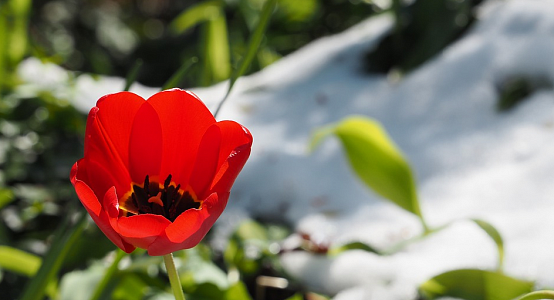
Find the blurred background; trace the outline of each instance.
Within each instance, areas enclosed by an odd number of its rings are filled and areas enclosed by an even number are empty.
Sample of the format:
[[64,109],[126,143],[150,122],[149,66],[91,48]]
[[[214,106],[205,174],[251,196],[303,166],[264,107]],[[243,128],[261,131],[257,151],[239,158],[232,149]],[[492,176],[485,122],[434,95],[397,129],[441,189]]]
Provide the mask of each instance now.
[[[60,66],[70,72],[65,80],[69,87],[82,75],[127,77],[135,69],[136,82],[152,87],[161,87],[176,74],[181,74],[174,85],[182,88],[210,86],[229,78],[248,51],[249,41],[259,21],[265,0],[152,1],[144,0],[0,0],[0,246],[0,299],[15,299],[21,296],[56,239],[55,232],[70,228],[64,222],[83,210],[68,179],[70,168],[82,155],[86,116],[72,106],[70,99],[25,84],[17,72],[20,64],[31,57]],[[385,14],[393,15],[394,26],[360,61],[360,72],[367,74],[406,74],[459,38],[470,28],[476,18],[474,9],[480,0],[419,0],[415,1],[383,0],[278,0],[259,48],[246,74],[257,72],[318,38],[341,32],[366,19]],[[270,289],[260,297],[259,276],[283,276],[270,246],[284,239],[292,230],[289,225],[258,220],[249,222],[238,229],[224,254],[202,245],[181,255],[185,290],[194,299],[290,299],[328,299],[326,295],[318,295],[299,284],[288,290]],[[59,272],[49,279],[48,297],[55,299],[87,299],[114,258],[114,247],[92,223],[83,229],[82,238],[74,240],[64,256]],[[138,251],[126,260],[126,271],[119,273],[100,299],[168,299],[161,261]],[[264,251],[249,258],[245,254],[253,238],[263,241]],[[239,273],[240,285],[221,285],[214,288],[214,281]],[[508,89],[509,101],[523,97],[526,89],[524,85]],[[313,252],[327,251],[312,243],[309,236],[303,236],[300,245]],[[209,280],[187,277],[191,270],[203,270]],[[186,263],[196,259],[199,263]]]

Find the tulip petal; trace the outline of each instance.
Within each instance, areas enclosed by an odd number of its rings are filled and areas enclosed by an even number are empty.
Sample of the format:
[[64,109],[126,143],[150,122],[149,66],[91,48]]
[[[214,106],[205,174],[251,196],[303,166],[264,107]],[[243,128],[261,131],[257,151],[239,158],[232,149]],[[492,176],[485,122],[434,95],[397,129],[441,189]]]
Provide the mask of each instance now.
[[213,180],[211,190],[220,193],[225,193],[229,192],[236,178],[246,162],[251,152],[252,137],[249,131],[241,125],[232,121],[222,121],[217,123],[222,132],[222,144],[219,157],[219,166],[218,171]]
[[104,195],[107,190],[113,187],[115,187],[116,192],[117,191],[121,190],[122,194],[126,192],[130,187],[128,182],[126,186],[122,185],[125,184],[115,178],[112,169],[108,169],[109,167],[99,163],[95,161],[91,161],[85,158],[77,163],[79,163],[79,171],[77,175],[77,179],[81,180],[86,183],[95,193],[98,199],[101,199],[102,195]]
[[211,124],[215,123],[215,119],[205,105],[192,93],[178,89],[171,89],[156,94],[147,100],[157,112],[160,119],[162,129],[163,149],[163,155],[161,165],[160,176],[162,179],[171,174],[174,182],[186,186],[195,163],[198,148],[203,135]]
[[135,116],[130,134],[129,145],[129,170],[131,178],[135,183],[142,183],[147,175],[156,176],[159,174],[162,157],[162,130],[159,117],[156,111],[149,102],[144,102]]
[[97,197],[87,184],[79,180],[75,180],[74,186],[79,199],[89,214],[100,229],[114,244],[127,253],[131,253],[136,247],[124,241],[118,233],[111,227],[107,213],[103,210]]
[[198,198],[203,199],[206,197],[205,192],[209,188],[217,169],[221,143],[221,131],[216,124],[210,126],[204,135],[200,144],[195,164],[189,183]]
[[109,218],[112,219],[117,218],[119,215],[119,205],[118,198],[116,192],[115,187],[111,187],[106,193],[104,196],[102,204],[103,209],[107,212]]
[[160,215],[148,214],[141,214],[128,217],[120,217],[117,222],[118,226],[116,229],[125,241],[135,246],[146,249],[158,238],[171,223],[168,219]]
[[[98,100],[97,106],[90,110],[87,122],[87,127],[85,141],[85,158],[104,166],[109,167],[111,173],[116,180],[112,185],[115,185],[119,196],[122,196],[125,191],[129,186],[130,178],[128,170],[129,137],[131,132],[133,121],[137,111],[145,101],[141,97],[131,93],[125,92],[105,96]],[[98,195],[103,195],[105,190],[100,191],[96,191]],[[90,177],[90,179],[95,180],[96,176]]]
[[253,141],[252,135],[247,128],[234,121],[225,120],[215,123],[220,128],[222,137],[222,144],[218,164],[220,167],[223,163],[236,148],[246,145],[251,146]]
[[212,193],[203,203],[201,209],[190,209],[182,213],[173,223],[169,225],[156,241],[148,247],[148,255],[155,256],[165,255],[183,249],[191,248],[197,245],[207,233],[221,214],[226,206],[229,195],[228,193],[220,194]]

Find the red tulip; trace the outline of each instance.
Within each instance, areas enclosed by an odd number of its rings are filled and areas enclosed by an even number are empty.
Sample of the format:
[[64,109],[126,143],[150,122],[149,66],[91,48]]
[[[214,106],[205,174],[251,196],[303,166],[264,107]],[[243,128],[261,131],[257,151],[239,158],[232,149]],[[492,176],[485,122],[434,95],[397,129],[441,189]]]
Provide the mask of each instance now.
[[216,121],[205,105],[192,92],[176,89],[156,93],[146,101],[136,94],[124,92],[103,96],[90,112],[88,117],[85,142],[84,157],[74,164],[70,178],[80,200],[96,224],[112,242],[129,254],[137,247],[147,249],[150,255],[165,255],[181,249],[191,248],[198,244],[222,213],[227,203],[231,187],[250,154],[252,141],[252,136],[246,128],[233,121]]

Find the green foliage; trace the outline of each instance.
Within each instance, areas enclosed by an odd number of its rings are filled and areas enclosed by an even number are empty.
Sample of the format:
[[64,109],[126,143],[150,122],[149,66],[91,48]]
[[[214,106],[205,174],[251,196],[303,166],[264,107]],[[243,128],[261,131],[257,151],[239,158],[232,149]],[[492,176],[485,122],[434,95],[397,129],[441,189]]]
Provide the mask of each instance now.
[[324,138],[330,134],[336,135],[342,143],[351,166],[360,179],[364,183],[378,194],[402,208],[418,216],[423,221],[422,215],[420,210],[414,178],[410,167],[403,155],[379,123],[366,117],[356,116],[344,119],[336,125],[317,130],[313,137],[310,148],[314,149]]
[[271,261],[276,259],[277,252],[275,248],[277,242],[285,238],[288,234],[288,230],[282,227],[275,225],[269,225],[265,226],[252,220],[247,220],[240,224],[235,233],[231,236],[223,257],[226,264],[230,269],[236,268],[240,273],[249,276],[256,274],[260,269],[264,261]]
[[496,243],[498,251],[498,270],[501,271],[502,269],[504,258],[504,245],[503,240],[500,234],[496,228],[489,223],[485,221],[478,219],[473,219],[473,221],[490,236],[492,240]]
[[535,78],[528,76],[518,75],[520,76],[511,76],[499,82],[496,87],[498,96],[496,107],[499,112],[507,112],[514,108],[534,93],[542,89],[551,89],[552,85],[548,79],[540,77]]
[[66,223],[62,225],[56,233],[56,236],[52,243],[52,246],[43,260],[40,268],[34,277],[28,283],[24,293],[21,298],[21,300],[37,300],[42,299],[49,282],[53,280],[60,269],[66,256],[75,242],[79,237],[86,223],[86,215],[82,214],[74,225],[67,217]]
[[554,299],[554,291],[544,290],[540,291],[538,291],[532,292],[528,294],[522,296],[516,299],[517,300],[533,300],[550,299]]
[[5,246],[0,246],[0,268],[30,277],[34,275],[40,267],[41,263],[41,259],[35,255],[11,247]]
[[192,57],[184,62],[174,75],[162,86],[162,90],[166,90],[171,88],[180,87],[182,86],[183,82],[188,70],[196,63],[198,62],[198,58],[196,57]]
[[468,300],[509,300],[531,291],[534,283],[509,277],[500,273],[474,269],[461,269],[447,272],[436,276],[422,284],[419,289],[422,296],[426,299],[437,299],[443,297],[453,297]]
[[213,82],[218,82],[229,78],[231,70],[230,59],[230,54],[228,36],[226,18],[222,10],[217,16],[209,20],[206,25],[204,41],[205,41],[204,52],[206,56],[204,59],[205,63],[204,78],[208,78],[204,85],[208,85]]
[[342,252],[350,250],[361,250],[378,254],[380,254],[380,252],[371,246],[365,243],[359,242],[351,242],[346,244],[345,244],[335,248],[330,249],[329,254],[332,255],[336,255],[341,253]]
[[237,69],[231,74],[229,86],[226,94],[223,100],[219,104],[213,116],[217,116],[223,104],[226,100],[230,93],[236,81],[244,74],[254,58],[259,49],[261,42],[276,4],[276,0],[266,0],[263,7],[260,15],[258,24],[256,25],[255,29],[250,38],[248,45],[246,54],[241,60]]
[[141,59],[137,60],[131,69],[129,73],[126,78],[125,85],[123,91],[129,91],[130,88],[134,82],[135,82],[141,67],[143,63]]
[[0,209],[14,200],[14,196],[12,191],[10,189],[4,188],[0,188]]
[[219,0],[213,0],[211,1],[204,1],[190,7],[182,12],[173,20],[169,26],[173,34],[182,34],[187,30],[201,23],[206,22],[219,17],[221,14],[224,2]]
[[28,17],[31,5],[31,0],[8,0],[0,3],[0,46],[0,78],[0,100],[2,97],[2,90],[4,86],[12,83],[12,74],[20,61],[22,60],[27,52],[28,34],[27,35],[28,25]]

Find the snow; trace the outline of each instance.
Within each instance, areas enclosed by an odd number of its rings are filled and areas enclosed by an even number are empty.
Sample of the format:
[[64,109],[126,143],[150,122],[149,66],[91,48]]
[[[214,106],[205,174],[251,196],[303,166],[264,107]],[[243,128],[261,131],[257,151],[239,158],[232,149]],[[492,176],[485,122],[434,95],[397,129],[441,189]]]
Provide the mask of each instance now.
[[[350,170],[339,143],[333,139],[326,140],[313,154],[306,151],[313,130],[353,114],[362,114],[379,120],[409,160],[416,173],[422,209],[428,223],[433,227],[453,223],[449,227],[390,256],[379,256],[357,250],[330,257],[293,251],[282,256],[282,263],[289,273],[316,290],[335,295],[334,299],[414,299],[418,284],[442,272],[460,268],[495,269],[497,260],[496,246],[482,230],[466,218],[480,218],[493,224],[503,236],[505,243],[505,270],[508,275],[536,281],[538,287],[554,286],[554,237],[552,233],[554,204],[554,91],[546,85],[510,111],[502,113],[496,111],[499,84],[515,75],[552,84],[554,77],[554,3],[550,1],[529,0],[489,1],[480,10],[480,19],[468,34],[426,64],[399,81],[379,75],[367,75],[362,72],[363,56],[391,26],[391,19],[385,15],[368,20],[340,34],[318,40],[258,73],[240,79],[218,118],[236,120],[250,129],[254,137],[253,153],[234,187],[228,208],[218,223],[215,237],[223,237],[240,220],[249,215],[290,222],[299,231],[311,234],[334,245],[359,240],[383,249],[421,233],[421,227],[415,217],[377,196],[360,183]],[[72,90],[58,91],[51,82],[41,87],[72,98],[75,106],[86,113],[99,97],[123,89],[123,79],[79,76]],[[227,89],[225,83],[213,87],[193,90],[213,110]],[[21,75],[34,89],[43,77],[37,70],[45,66],[29,59],[20,68]],[[145,98],[158,90],[135,85],[132,89]],[[66,73],[53,70],[48,74],[58,74],[61,82]]]

